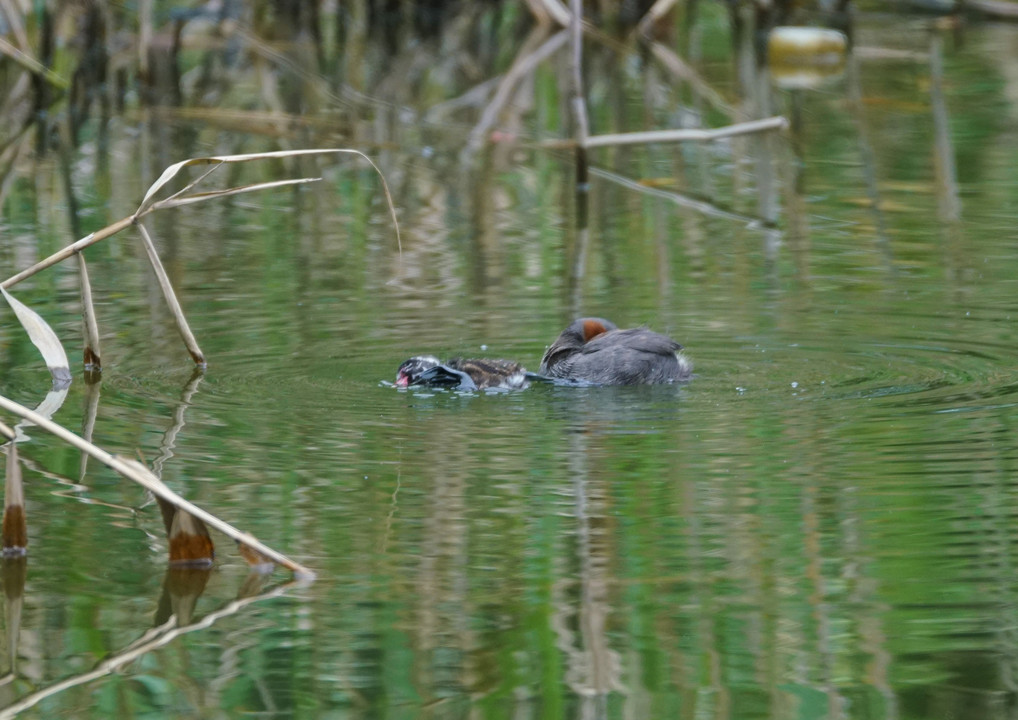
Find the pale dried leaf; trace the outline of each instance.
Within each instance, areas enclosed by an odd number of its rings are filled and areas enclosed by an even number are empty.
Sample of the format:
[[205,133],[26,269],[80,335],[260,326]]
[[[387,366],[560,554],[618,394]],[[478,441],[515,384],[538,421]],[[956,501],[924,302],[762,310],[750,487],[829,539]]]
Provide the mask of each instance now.
[[70,384],[71,379],[68,358],[56,334],[41,316],[16,299],[4,288],[0,286],[0,291],[6,299],[29,336],[30,340],[39,350],[51,373],[55,386]]

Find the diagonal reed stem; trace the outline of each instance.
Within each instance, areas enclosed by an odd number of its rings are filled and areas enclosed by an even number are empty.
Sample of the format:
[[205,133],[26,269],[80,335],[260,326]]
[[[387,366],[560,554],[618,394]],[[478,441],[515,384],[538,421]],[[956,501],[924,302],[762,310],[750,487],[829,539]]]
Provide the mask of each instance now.
[[0,408],[26,419],[71,445],[87,453],[117,472],[208,524],[229,537],[250,547],[291,571],[300,579],[314,579],[314,572],[260,542],[250,534],[244,533],[212,514],[184,499],[171,490],[146,467],[137,461],[115,456],[88,442],[56,423],[5,397],[0,395]]
[[32,266],[12,276],[0,284],[5,289],[9,289],[13,286],[41,271],[64,260],[91,245],[107,238],[121,231],[136,221],[134,215],[122,219],[67,246]]

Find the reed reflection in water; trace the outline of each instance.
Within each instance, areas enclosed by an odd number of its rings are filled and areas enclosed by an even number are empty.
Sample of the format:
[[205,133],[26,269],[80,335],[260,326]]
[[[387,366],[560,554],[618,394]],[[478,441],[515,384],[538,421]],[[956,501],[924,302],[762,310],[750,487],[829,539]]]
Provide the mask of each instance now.
[[[231,518],[318,572],[312,586],[275,586],[213,532],[219,553],[213,571],[168,571],[160,514],[142,494],[33,429],[21,445],[30,557],[5,562],[4,710],[51,716],[239,713],[419,717],[1009,717],[1014,691],[1013,473],[1015,260],[1008,221],[1016,149],[1011,135],[1013,30],[971,22],[962,45],[942,20],[855,13],[845,62],[808,84],[763,61],[757,30],[800,17],[757,17],[751,8],[677,4],[662,22],[612,26],[602,6],[585,8],[596,31],[581,36],[589,191],[577,195],[576,35],[532,23],[528,4],[497,2],[444,7],[386,27],[376,3],[298,4],[270,15],[228,4],[219,18],[198,7],[143,39],[153,70],[129,93],[133,61],[111,53],[109,95],[35,96],[38,85],[8,74],[0,267],[6,278],[74,238],[131,213],[160,169],[186,156],[344,144],[376,158],[395,195],[404,242],[397,248],[377,180],[366,167],[304,161],[289,170],[326,178],[316,185],[177,210],[157,218],[151,233],[211,366],[194,378],[140,249],[125,234],[87,250],[105,352],[101,382],[70,386],[53,417],[110,450],[154,459],[153,470],[176,491]],[[397,364],[415,354],[509,357],[533,368],[562,326],[586,314],[666,332],[685,344],[698,369],[691,385],[650,388],[537,387],[498,395],[392,389]],[[18,286],[19,297],[43,313],[73,350],[80,317],[75,274],[61,267]],[[46,396],[34,351],[11,323],[0,323],[2,392],[34,406]],[[645,132],[718,129],[785,115],[789,130],[677,144]],[[52,25],[81,39],[118,20],[108,6],[59,6],[62,17],[97,21]],[[81,67],[100,36],[54,45],[53,68]],[[229,184],[278,179],[276,168],[239,168]]]

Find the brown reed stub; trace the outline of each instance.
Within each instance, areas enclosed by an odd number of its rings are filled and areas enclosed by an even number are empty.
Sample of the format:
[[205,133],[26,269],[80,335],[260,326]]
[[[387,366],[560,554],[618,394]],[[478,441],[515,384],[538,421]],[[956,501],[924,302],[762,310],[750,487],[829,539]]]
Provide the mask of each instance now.
[[178,511],[174,526],[174,530],[169,539],[169,560],[172,567],[190,567],[206,565],[211,565],[214,559],[214,545],[203,522],[183,511]]
[[2,553],[4,557],[16,557],[25,555],[27,551],[28,538],[27,533],[27,519],[23,505],[12,505],[4,508],[2,524]]
[[214,562],[214,547],[210,538],[197,535],[179,535],[170,539],[170,566],[175,567],[186,567],[209,566]]
[[157,496],[169,543],[169,563],[171,567],[205,567],[211,565],[214,559],[214,545],[207,528],[204,522],[162,498]]
[[2,545],[2,555],[6,557],[15,557],[27,554],[27,521],[21,467],[18,457],[17,445],[12,443],[7,449],[5,486],[4,491],[4,510],[0,532],[0,545]]

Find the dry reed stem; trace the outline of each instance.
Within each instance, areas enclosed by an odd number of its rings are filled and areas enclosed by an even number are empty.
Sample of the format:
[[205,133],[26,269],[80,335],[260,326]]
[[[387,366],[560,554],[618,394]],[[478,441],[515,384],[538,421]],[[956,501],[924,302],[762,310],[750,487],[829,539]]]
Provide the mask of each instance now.
[[139,221],[137,225],[147,254],[166,302],[189,353],[196,364],[202,367],[206,367],[206,360],[187,322],[182,309],[149,234],[143,223]]
[[182,197],[177,193],[163,201],[152,200],[153,196],[175,176],[183,167],[201,164],[219,164],[308,155],[337,154],[355,154],[366,160],[377,173],[382,184],[396,232],[398,247],[401,253],[401,236],[391,193],[384,177],[377,165],[365,154],[357,150],[340,148],[326,148],[246,154],[240,155],[192,158],[169,166],[149,189],[135,214],[120,220],[79,240],[2,282],[0,286],[6,289],[63,260],[91,245],[116,234],[156,209],[174,207],[235,194],[312,181],[307,178],[262,183]]
[[534,70],[539,64],[559,50],[565,44],[569,37],[567,30],[561,30],[547,39],[537,48],[531,52],[517,56],[509,70],[501,80],[493,98],[484,109],[479,120],[471,132],[465,147],[465,153],[474,153],[483,143],[485,134],[495,123],[502,110],[509,101],[512,93],[523,78]]
[[[188,195],[183,195],[179,192],[168,198],[156,201],[146,210],[145,214],[161,209],[174,208],[205,201],[254,191],[318,182],[322,178],[299,178],[261,183],[249,186],[242,186],[218,190],[205,191]],[[203,177],[209,176],[214,169],[204,173]]]
[[648,131],[628,133],[598,135],[587,137],[586,148],[667,142],[706,142],[741,135],[774,130],[786,130],[789,126],[787,119],[780,115],[768,118],[735,124],[713,129],[695,129]]
[[367,161],[379,176],[387,201],[396,232],[398,246],[401,253],[401,236],[392,197],[387,183],[381,171],[371,158],[361,151],[344,148],[314,148],[310,149],[191,158],[174,164],[165,169],[161,176],[151,185],[135,214],[135,218],[140,218],[149,212],[160,207],[172,207],[222,196],[298,183],[312,181],[306,178],[263,183],[183,197],[178,193],[163,201],[156,202],[153,197],[185,167],[207,164],[215,165],[250,162],[265,159],[281,159],[304,156],[334,154],[354,154]]
[[12,276],[0,284],[2,288],[7,289],[43,270],[79,252],[90,245],[105,239],[119,232],[134,223],[134,216],[122,219],[67,246],[32,266]]
[[174,493],[146,467],[137,461],[113,455],[86,441],[54,422],[0,395],[0,408],[26,419],[93,457],[117,472],[140,485],[154,494],[170,502],[231,538],[248,545],[267,557],[290,570],[301,579],[312,579],[316,576],[311,570],[291,560],[284,555],[263,544],[251,535],[238,530],[231,525]]
[[714,107],[723,112],[730,118],[734,116],[736,111],[724,98],[721,93],[716,90],[705,80],[699,74],[695,69],[683,60],[672,50],[662,43],[656,41],[648,43],[652,56],[668,71],[681,80],[688,83],[692,89]]
[[13,0],[0,0],[0,9],[7,26],[16,39],[20,48],[29,48],[30,44],[21,11],[14,3]]
[[[6,289],[108,237],[133,224],[138,224],[150,260],[180,333],[195,363],[204,368],[206,361],[188,325],[153,245],[147,232],[140,222],[143,217],[156,210],[173,207],[259,190],[316,181],[321,178],[301,178],[253,184],[206,192],[188,194],[203,180],[222,164],[247,162],[265,159],[280,159],[308,155],[339,154],[355,154],[366,160],[379,176],[395,228],[398,250],[402,252],[400,231],[392,196],[383,174],[371,158],[357,150],[341,148],[326,148],[191,158],[169,166],[149,188],[134,215],[120,220],[73,243],[43,260],[5,280],[0,287]],[[213,166],[179,191],[162,200],[155,200],[155,196],[185,167],[207,164]],[[90,333],[89,340],[98,361],[98,330],[95,324],[94,339]],[[90,297],[87,280],[82,284],[83,302],[86,291]],[[86,348],[86,366],[89,360],[89,352]]]
[[583,37],[582,0],[571,0],[571,21],[569,26],[572,49],[571,63],[573,90],[573,110],[577,125],[577,142],[580,149],[586,148],[589,135],[589,124],[583,84],[582,69],[582,43]]

